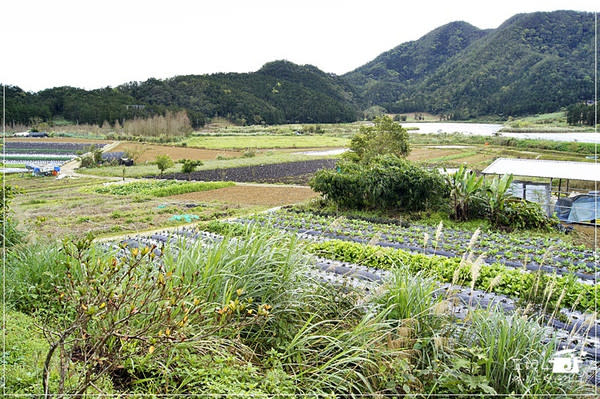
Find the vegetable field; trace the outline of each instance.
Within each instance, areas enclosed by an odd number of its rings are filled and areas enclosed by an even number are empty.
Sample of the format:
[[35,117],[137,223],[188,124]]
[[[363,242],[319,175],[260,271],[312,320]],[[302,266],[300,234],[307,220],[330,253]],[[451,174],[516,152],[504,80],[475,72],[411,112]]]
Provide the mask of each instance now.
[[3,147],[5,154],[6,163],[30,163],[38,165],[49,164],[54,164],[59,165],[74,158],[81,153],[87,152],[91,146],[98,148],[103,148],[103,144],[74,143],[66,142],[25,141],[7,141],[5,146]]
[[574,246],[557,238],[527,236],[520,234],[508,234],[497,232],[479,232],[474,235],[474,231],[444,228],[413,223],[405,226],[385,223],[371,223],[363,220],[339,218],[292,211],[282,211],[272,214],[263,214],[240,221],[246,223],[256,223],[290,231],[321,237],[373,244],[421,253],[432,254],[448,257],[462,257],[467,242],[474,241],[470,249],[475,257],[481,256],[486,263],[499,263],[512,268],[566,275],[572,274],[583,280],[591,281],[598,277],[593,251],[581,246]]
[[233,168],[195,171],[189,174],[177,173],[154,177],[159,178],[184,180],[219,181],[254,182],[266,182],[270,183],[281,182],[287,183],[292,182],[305,182],[318,170],[326,168],[334,168],[336,163],[336,159],[319,159],[314,160],[263,165]]

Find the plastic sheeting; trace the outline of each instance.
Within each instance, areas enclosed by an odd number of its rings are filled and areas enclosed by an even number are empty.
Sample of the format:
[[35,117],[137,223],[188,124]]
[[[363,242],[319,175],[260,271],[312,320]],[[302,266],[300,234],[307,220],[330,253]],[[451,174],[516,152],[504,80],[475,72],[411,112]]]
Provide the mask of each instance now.
[[499,174],[497,175],[509,174],[520,176],[552,178],[558,178],[588,181],[600,181],[600,163],[564,161],[542,160],[518,159],[499,158],[482,171],[483,174]]
[[600,208],[600,197],[592,195],[582,195],[571,198],[572,202],[571,209],[566,220],[568,222],[584,222],[591,221],[596,219]]

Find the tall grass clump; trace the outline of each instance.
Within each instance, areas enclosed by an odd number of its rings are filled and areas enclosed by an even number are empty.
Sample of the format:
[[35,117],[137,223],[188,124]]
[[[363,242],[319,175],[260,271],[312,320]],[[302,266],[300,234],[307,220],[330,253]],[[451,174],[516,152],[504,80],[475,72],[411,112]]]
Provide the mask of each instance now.
[[166,255],[165,264],[173,267],[176,275],[185,276],[184,282],[193,276],[193,284],[190,288],[193,295],[198,298],[204,298],[207,312],[220,312],[220,321],[227,322],[240,319],[249,312],[260,312],[268,316],[265,323],[259,326],[254,325],[244,330],[241,334],[247,344],[260,351],[267,350],[272,346],[291,338],[315,309],[314,304],[320,301],[316,284],[308,275],[308,258],[299,249],[296,240],[285,237],[254,233],[250,230],[245,236],[238,239],[225,239],[221,242],[210,246],[194,245],[179,253],[174,257]]
[[6,269],[6,296],[9,306],[21,312],[29,314],[37,314],[52,311],[53,304],[57,303],[57,293],[54,288],[58,282],[66,278],[66,270],[63,263],[66,258],[60,249],[60,245],[50,245],[34,244],[17,248],[7,254]]
[[586,388],[577,375],[560,376],[552,373],[552,366],[550,360],[557,349],[556,339],[548,339],[544,330],[538,321],[529,319],[517,313],[510,315],[506,315],[499,311],[482,310],[471,312],[469,318],[470,323],[461,339],[466,346],[472,345],[483,349],[482,364],[482,372],[486,377],[492,387],[499,393],[525,395],[563,395],[583,393]]

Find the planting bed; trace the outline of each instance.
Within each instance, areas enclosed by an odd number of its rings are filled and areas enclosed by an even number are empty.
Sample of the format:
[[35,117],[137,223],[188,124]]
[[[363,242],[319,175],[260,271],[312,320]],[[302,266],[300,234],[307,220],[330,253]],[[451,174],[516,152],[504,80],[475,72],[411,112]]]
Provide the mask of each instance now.
[[257,205],[276,206],[299,203],[318,196],[319,195],[307,187],[261,186],[247,186],[241,185],[214,190],[177,195],[170,198],[175,200],[190,201],[214,201],[242,205]]
[[207,170],[197,171],[190,174],[177,173],[160,176],[151,176],[149,177],[184,180],[191,179],[191,180],[212,181],[260,182],[266,182],[270,183],[279,182],[288,182],[290,178],[311,175],[321,169],[331,169],[335,167],[336,159],[318,159],[313,160],[253,166],[222,169]]
[[[436,242],[436,227],[416,224],[404,227],[398,225],[371,223],[365,221],[316,215],[311,213],[299,213],[282,210],[276,213],[257,215],[251,218],[239,220],[244,223],[253,223],[268,224],[274,227],[316,236],[366,243],[371,242],[381,246],[405,249],[414,252],[433,254],[449,257],[462,257],[474,232],[456,229],[442,228],[438,242]],[[573,246],[556,238],[541,238],[518,236],[492,232],[483,232],[474,243],[472,251],[475,256],[483,255],[486,263],[500,263],[506,266],[563,275],[572,274],[583,280],[592,281],[599,276],[593,252],[582,246]]]
[[94,188],[94,192],[102,194],[109,194],[121,196],[125,196],[137,194],[137,195],[157,197],[164,197],[194,192],[213,190],[231,186],[234,184],[230,182],[184,182],[169,180],[163,180],[159,181],[138,181],[124,184],[116,183],[110,184]]
[[167,146],[133,143],[120,143],[114,150],[119,152],[131,152],[136,154],[136,162],[155,162],[157,155],[167,155],[175,161],[183,159],[200,160],[204,161],[217,159],[217,157],[236,158],[242,156],[241,152],[220,150],[209,150],[196,148],[172,146]]
[[66,161],[73,159],[79,153],[88,151],[91,145],[97,148],[102,148],[104,144],[90,144],[63,142],[18,141],[7,141],[4,147],[6,163],[28,163],[38,165],[52,164],[59,165]]
[[27,153],[29,150],[32,153],[42,153],[46,152],[75,154],[79,151],[86,151],[90,148],[91,144],[97,148],[102,148],[105,144],[100,144],[61,142],[49,142],[29,141],[25,142],[7,141],[4,147],[6,152],[22,152]]
[[[561,314],[563,322],[551,317],[548,322],[548,338],[553,335],[559,339],[561,348],[569,348],[582,350],[588,363],[595,362],[600,354],[600,326],[597,321],[592,325],[583,322],[589,315],[562,309]],[[363,290],[367,293],[374,290],[390,276],[389,271],[363,266],[358,264],[317,257],[314,260],[314,267],[311,274],[319,280],[348,289],[354,289]],[[158,232],[128,237],[117,243],[113,242],[105,244],[107,248],[123,252],[123,245],[131,248],[140,247],[155,247],[154,252],[160,258],[165,246],[169,246],[175,256],[193,241],[199,240],[207,246],[219,241],[223,238],[216,234],[185,228],[175,230]],[[517,302],[508,297],[479,290],[475,290],[446,283],[441,285],[434,295],[443,296],[452,300],[446,301],[447,311],[459,319],[465,319],[470,309],[496,307],[508,313],[515,311],[518,307]]]

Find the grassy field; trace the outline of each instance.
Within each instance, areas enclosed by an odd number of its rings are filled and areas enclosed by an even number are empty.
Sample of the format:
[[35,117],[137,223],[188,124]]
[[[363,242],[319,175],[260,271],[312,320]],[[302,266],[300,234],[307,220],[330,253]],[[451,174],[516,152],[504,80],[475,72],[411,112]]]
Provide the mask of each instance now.
[[534,115],[511,119],[504,123],[504,127],[500,132],[592,132],[594,128],[582,126],[574,126],[568,125],[565,111],[558,112]]
[[288,136],[268,135],[262,135],[260,136],[220,136],[216,137],[202,136],[198,136],[187,139],[185,142],[189,147],[196,147],[210,149],[252,149],[257,148],[261,149],[272,148],[303,148],[326,147],[343,147],[349,145],[349,139],[340,137],[326,136],[302,136],[292,135]]

